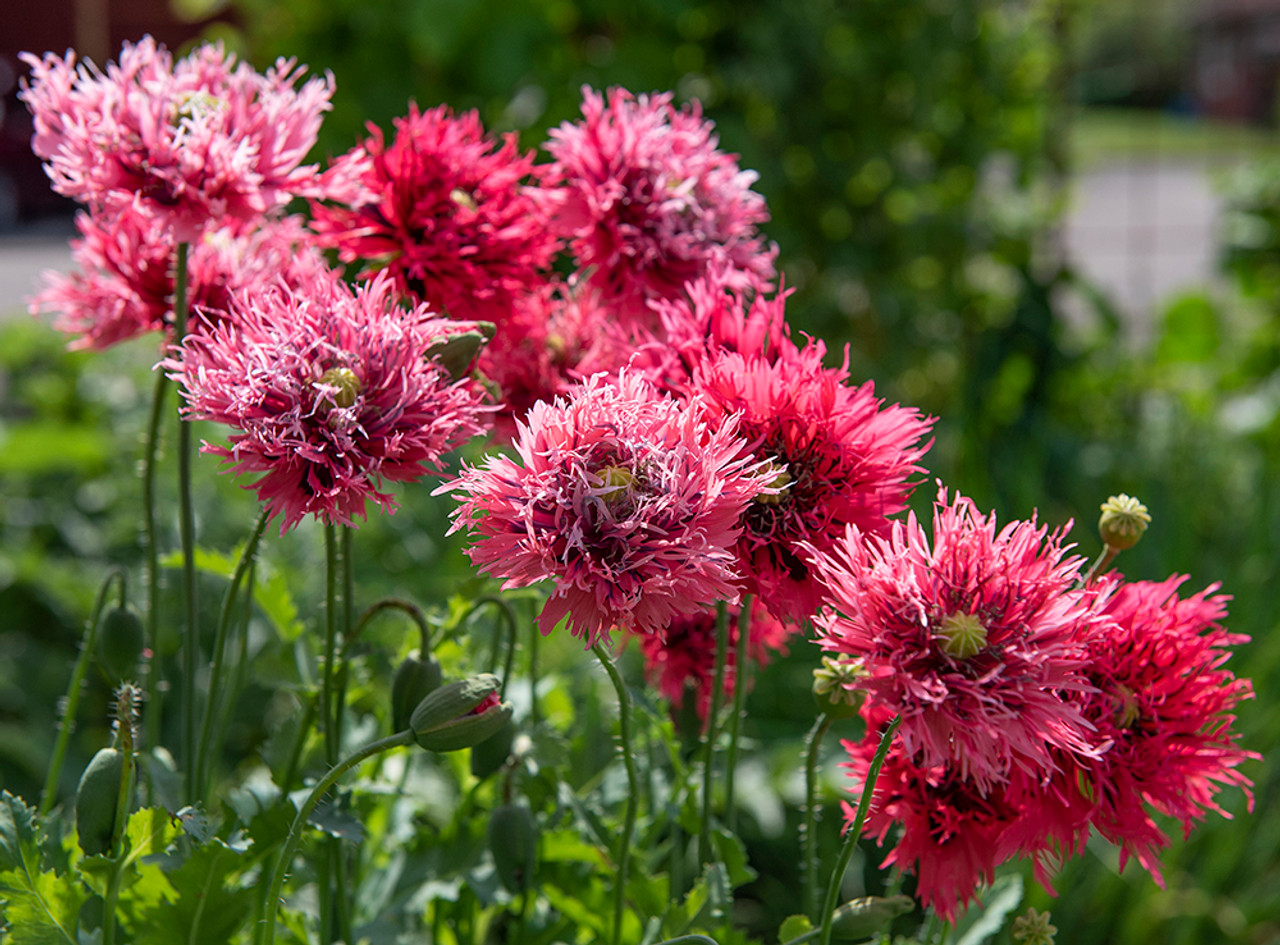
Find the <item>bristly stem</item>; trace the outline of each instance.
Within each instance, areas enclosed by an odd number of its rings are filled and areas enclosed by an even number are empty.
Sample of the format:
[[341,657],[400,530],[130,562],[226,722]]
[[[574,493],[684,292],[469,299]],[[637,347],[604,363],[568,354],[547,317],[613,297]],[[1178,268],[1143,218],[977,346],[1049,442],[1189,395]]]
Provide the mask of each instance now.
[[811,920],[817,920],[818,902],[818,847],[816,827],[818,817],[817,784],[817,767],[822,739],[833,724],[833,717],[823,712],[815,722],[806,739],[806,797],[804,813],[804,821],[801,834],[802,860],[804,870],[802,903]]
[[820,945],[830,945],[833,921],[844,876],[858,842],[874,790],[876,780],[901,720],[901,716],[895,716],[882,733],[878,748],[869,767],[853,823],[848,829],[835,867],[829,880],[822,912],[822,922],[820,932]]
[[62,703],[57,736],[39,803],[39,814],[48,814],[55,804],[58,785],[71,734],[75,726],[75,718],[88,669],[95,647],[97,634],[112,582],[119,581],[119,602],[122,607],[125,602],[125,574],[121,568],[112,568],[103,579],[87,624],[66,696]]
[[605,648],[598,643],[591,648],[608,674],[617,694],[619,706],[620,730],[620,750],[625,766],[628,782],[628,790],[623,831],[620,841],[617,876],[615,882],[615,898],[611,940],[614,945],[620,944],[625,904],[631,842],[636,820],[639,783],[632,752],[631,735],[631,702],[625,683]]
[[270,514],[268,509],[264,507],[246,543],[224,593],[214,642],[205,708],[198,749],[196,756],[195,777],[196,787],[201,796],[206,796],[210,786],[207,782],[212,774],[213,766],[208,756],[212,748],[211,737],[218,712],[218,698],[224,667],[226,643],[240,586],[248,569],[254,560],[259,543]]
[[[183,592],[185,608],[185,636],[183,642],[183,694],[184,770],[187,776],[187,803],[193,804],[200,800],[197,792],[203,787],[196,783],[195,773],[197,768],[197,729],[196,708],[200,645],[195,557],[195,528],[192,495],[192,423],[179,416],[177,449],[179,502],[180,509],[179,526],[183,560]],[[180,345],[185,337],[188,323],[187,286],[189,243],[179,242],[176,252],[174,290],[174,343]]]
[[260,945],[273,945],[277,911],[284,881],[302,838],[304,825],[308,817],[322,798],[344,774],[364,761],[384,751],[410,744],[412,740],[412,732],[407,730],[368,744],[334,766],[314,787],[298,809],[270,880]]
[[705,725],[703,752],[703,806],[698,847],[699,864],[700,868],[711,861],[711,831],[714,759],[718,717],[720,712],[727,655],[728,627],[728,610],[725,602],[720,600],[717,604],[716,631],[716,652],[710,704]]
[[745,703],[746,692],[749,681],[748,648],[750,625],[751,595],[744,595],[739,608],[734,673],[734,692],[731,716],[729,722],[729,743],[726,764],[726,778],[725,782],[727,827],[730,833],[736,832],[736,811],[734,785],[739,738],[739,729]]
[[151,655],[147,665],[145,721],[143,726],[145,742],[148,754],[159,745],[162,711],[162,700],[159,628],[160,575],[155,503],[155,471],[158,459],[159,435],[164,402],[169,381],[163,370],[156,370],[141,473],[147,597],[145,641]]

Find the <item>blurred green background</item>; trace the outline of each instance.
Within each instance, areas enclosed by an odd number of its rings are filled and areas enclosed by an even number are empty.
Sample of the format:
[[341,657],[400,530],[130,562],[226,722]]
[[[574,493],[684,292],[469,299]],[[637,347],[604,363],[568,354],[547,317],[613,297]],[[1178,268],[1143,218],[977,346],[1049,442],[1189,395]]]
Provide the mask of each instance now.
[[[1213,27],[1199,5],[1181,2],[865,0],[570,2],[566,0],[236,0],[217,11],[191,3],[190,16],[222,15],[208,30],[261,66],[280,54],[335,74],[338,92],[319,149],[330,156],[348,149],[370,120],[388,129],[410,100],[476,110],[493,131],[519,130],[524,147],[537,147],[551,126],[576,118],[581,84],[675,91],[679,99],[697,98],[768,200],[794,328],[849,347],[854,376],[874,379],[883,397],[916,405],[939,418],[928,472],[1008,520],[1033,513],[1054,525],[1076,518],[1079,552],[1093,556],[1098,503],[1121,490],[1142,498],[1156,519],[1144,541],[1118,563],[1135,580],[1189,572],[1188,592],[1218,581],[1234,597],[1230,627],[1253,638],[1232,661],[1260,696],[1240,710],[1242,743],[1267,757],[1245,768],[1256,783],[1257,809],[1249,815],[1238,791],[1222,799],[1236,820],[1214,818],[1166,854],[1166,890],[1133,866],[1118,875],[1112,850],[1092,847],[1061,874],[1056,901],[1032,887],[1029,902],[1052,911],[1060,942],[1280,943],[1280,777],[1270,760],[1280,742],[1277,536],[1280,532],[1280,170],[1274,134],[1174,115],[1192,108],[1198,47]],[[67,355],[48,329],[21,322],[3,326],[0,420],[0,768],[5,788],[28,791],[42,770],[46,742],[31,732],[50,722],[91,593],[92,562],[136,562],[134,468],[155,342],[139,342],[103,356]],[[1213,251],[1221,266],[1210,280],[1135,312],[1083,275],[1064,245],[1064,209],[1083,172],[1098,162],[1142,163],[1154,146],[1161,157],[1222,157],[1223,214]],[[442,511],[420,489],[404,491],[405,510],[362,529],[363,586],[427,598],[467,573],[455,543],[444,542]],[[752,694],[747,734],[766,745],[803,731],[811,716],[793,690],[807,687],[814,653],[800,643]],[[794,811],[779,824],[748,820],[752,855],[763,874],[744,915],[788,913],[791,871],[769,863],[795,863]],[[248,498],[224,480],[203,484],[203,542],[230,548],[253,516]],[[305,600],[319,541],[302,529],[273,551]],[[1262,100],[1235,118],[1269,119],[1275,76]],[[916,491],[921,508],[934,496],[929,482]]]

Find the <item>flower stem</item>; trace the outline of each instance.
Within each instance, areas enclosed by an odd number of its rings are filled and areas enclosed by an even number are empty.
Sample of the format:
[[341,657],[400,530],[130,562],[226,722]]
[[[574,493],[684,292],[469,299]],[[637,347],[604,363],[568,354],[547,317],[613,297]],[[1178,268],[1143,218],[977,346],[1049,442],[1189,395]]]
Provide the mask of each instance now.
[[617,694],[619,705],[621,752],[628,779],[628,795],[626,803],[623,833],[620,839],[611,942],[616,945],[620,942],[628,876],[630,847],[636,819],[636,811],[639,788],[637,774],[632,753],[630,724],[631,704],[625,683],[609,655],[600,643],[591,647],[608,674]]
[[[199,800],[197,792],[201,786],[197,783],[194,773],[198,767],[197,750],[196,692],[200,649],[195,552],[195,530],[191,483],[192,423],[179,416],[177,451],[179,504],[179,528],[183,559],[183,592],[185,607],[185,636],[183,644],[183,721],[184,769],[187,775],[187,802],[192,805]],[[179,242],[176,252],[174,290],[174,344],[181,344],[186,334],[188,321],[187,290],[189,243]]]
[[816,831],[818,815],[817,782],[817,764],[820,754],[821,741],[834,722],[832,717],[823,712],[815,722],[806,739],[807,750],[806,763],[806,797],[803,826],[801,836],[804,875],[803,884],[803,905],[810,918],[816,920],[819,905],[817,900],[818,846]]
[[159,432],[168,379],[163,371],[157,371],[153,391],[141,475],[147,592],[146,644],[151,654],[147,667],[147,693],[144,730],[147,753],[159,746],[162,713],[162,689],[160,685],[160,651],[159,628],[160,574],[155,505],[155,469],[158,458]]
[[217,715],[219,691],[223,674],[226,643],[236,600],[240,586],[248,569],[254,560],[259,542],[269,517],[269,511],[265,506],[242,551],[238,562],[224,593],[214,642],[206,702],[195,765],[195,783],[200,796],[207,796],[210,789],[209,781],[213,766],[209,757],[214,720]]
[[717,730],[717,721],[721,706],[724,676],[727,659],[728,612],[726,603],[720,600],[717,604],[716,635],[716,651],[713,681],[703,747],[703,806],[698,846],[699,866],[705,866],[711,860],[711,836],[713,768]]
[[1077,588],[1087,587],[1096,576],[1104,571],[1118,556],[1121,550],[1104,543],[1103,549],[1084,576],[1078,581]]
[[53,752],[40,799],[39,810],[41,815],[47,814],[54,806],[61,773],[71,734],[75,726],[75,718],[88,669],[95,647],[98,628],[112,582],[119,581],[119,599],[122,607],[125,599],[125,576],[121,569],[113,568],[105,576],[100,587],[86,627],[63,706]]
[[380,612],[390,609],[397,609],[407,614],[419,630],[420,640],[419,652],[424,659],[430,651],[431,643],[431,629],[421,609],[410,601],[400,598],[389,597],[378,600],[364,611],[356,622],[349,635],[344,637],[340,658],[345,659],[350,646],[363,632],[367,624]]
[[835,867],[829,880],[822,912],[822,923],[820,929],[820,945],[830,945],[834,915],[844,876],[858,842],[874,790],[876,780],[901,720],[901,716],[895,716],[882,733],[880,743],[869,767],[853,823],[848,829]]
[[750,595],[744,595],[739,611],[735,657],[734,690],[732,712],[729,722],[729,742],[726,766],[726,780],[725,784],[727,829],[733,834],[736,830],[736,813],[734,785],[739,737],[739,729],[744,707],[746,691],[749,680],[748,648],[752,600]]
[[341,707],[334,707],[334,675],[337,628],[337,548],[336,525],[325,524],[326,573],[325,639],[322,671],[321,722],[324,738],[326,763],[332,765],[337,762],[339,751],[334,715],[335,711],[341,712]]
[[270,881],[262,934],[260,945],[273,945],[277,911],[284,881],[290,865],[301,841],[303,825],[320,800],[344,774],[364,761],[384,751],[410,744],[413,736],[411,731],[406,730],[368,744],[337,764],[316,784],[300,807],[294,819]]

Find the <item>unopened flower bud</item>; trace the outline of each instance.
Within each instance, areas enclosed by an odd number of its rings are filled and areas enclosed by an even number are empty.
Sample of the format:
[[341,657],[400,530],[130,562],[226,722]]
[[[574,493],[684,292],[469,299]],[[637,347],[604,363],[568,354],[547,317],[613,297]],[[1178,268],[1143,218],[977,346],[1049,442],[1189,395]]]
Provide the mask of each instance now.
[[482,780],[500,770],[507,762],[511,755],[516,733],[516,725],[509,717],[506,722],[495,734],[473,746],[470,757],[470,769],[473,776]]
[[473,364],[480,350],[494,337],[496,326],[489,322],[475,322],[472,329],[438,338],[427,348],[425,355],[428,359],[436,361],[446,370],[452,380],[458,380],[470,373]]
[[144,647],[145,633],[141,618],[128,606],[111,608],[104,616],[98,634],[98,655],[101,666],[111,680],[117,681],[133,676],[135,667]]
[[437,689],[422,700],[412,714],[409,724],[417,744],[426,749],[439,752],[458,750],[478,744],[496,733],[513,714],[510,704],[502,703],[498,694],[500,683],[495,675],[481,674],[473,678],[448,684]]
[[124,763],[123,753],[116,748],[103,748],[97,752],[86,768],[80,780],[75,802],[78,843],[87,857],[108,853],[111,846],[120,795]]
[[409,727],[413,712],[426,696],[440,687],[443,680],[441,667],[433,657],[428,656],[425,660],[411,655],[403,661],[396,671],[393,680],[391,699],[393,730],[399,732]]
[[814,670],[812,690],[820,711],[835,719],[850,718],[856,714],[866,694],[860,689],[856,688],[858,681],[867,674],[860,659],[840,659],[823,655],[821,667]]
[[1099,532],[1103,542],[1116,551],[1123,551],[1132,548],[1139,540],[1151,522],[1151,517],[1147,509],[1139,500],[1122,493],[1111,497],[1100,506],[1102,512],[1099,522]]
[[498,807],[491,814],[488,829],[488,841],[498,878],[503,887],[512,894],[522,893],[532,886],[537,861],[538,829],[531,811],[523,804],[507,804]]

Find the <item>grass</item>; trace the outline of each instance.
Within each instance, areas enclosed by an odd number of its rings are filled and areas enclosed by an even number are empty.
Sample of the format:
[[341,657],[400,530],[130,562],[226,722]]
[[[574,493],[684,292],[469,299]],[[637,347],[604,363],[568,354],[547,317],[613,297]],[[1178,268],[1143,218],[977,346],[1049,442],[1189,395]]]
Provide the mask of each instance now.
[[1094,107],[1079,109],[1074,113],[1071,130],[1073,163],[1078,170],[1086,170],[1099,164],[1123,160],[1146,161],[1164,161],[1219,164],[1244,162],[1280,154],[1280,131],[1156,111]]

